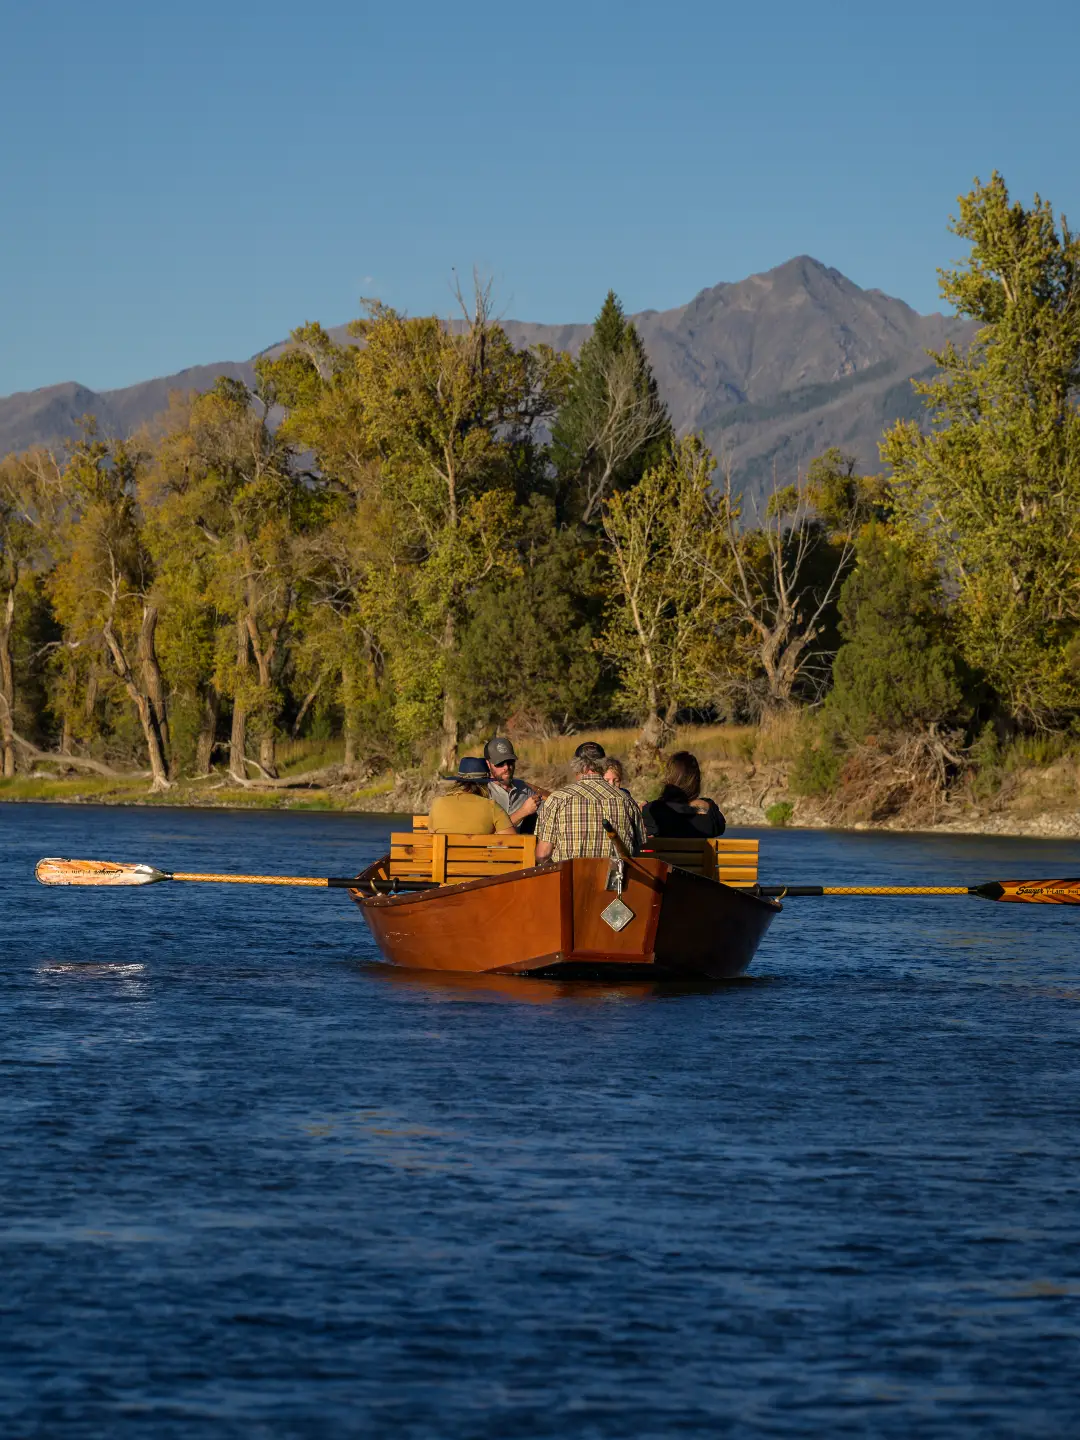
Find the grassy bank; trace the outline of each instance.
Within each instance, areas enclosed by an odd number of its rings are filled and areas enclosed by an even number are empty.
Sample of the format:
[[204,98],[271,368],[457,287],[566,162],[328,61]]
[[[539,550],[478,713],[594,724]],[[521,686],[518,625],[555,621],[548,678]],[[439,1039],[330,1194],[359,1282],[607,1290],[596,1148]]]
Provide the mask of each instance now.
[[[992,747],[931,816],[924,809],[865,817],[855,807],[844,814],[835,799],[799,796],[790,783],[803,734],[795,716],[759,726],[689,726],[678,731],[668,747],[693,750],[701,763],[705,792],[716,798],[733,828],[783,824],[807,827],[905,828],[1080,836],[1080,742],[1057,737],[1019,739],[1005,748]],[[433,753],[414,769],[371,776],[361,782],[342,774],[343,748],[339,741],[284,741],[278,750],[281,780],[299,782],[274,788],[240,787],[222,772],[197,780],[181,780],[165,792],[152,795],[146,775],[109,777],[61,772],[58,765],[40,764],[32,773],[0,781],[0,800],[134,805],[407,813],[424,810],[439,789]],[[519,774],[550,789],[564,781],[572,754],[584,735],[518,740]],[[638,731],[628,728],[588,732],[610,753],[628,762]],[[648,769],[630,776],[630,789],[641,802],[659,792],[660,772]],[[313,771],[327,772],[324,783],[306,784],[302,778]],[[480,754],[480,744],[463,746],[464,754]]]

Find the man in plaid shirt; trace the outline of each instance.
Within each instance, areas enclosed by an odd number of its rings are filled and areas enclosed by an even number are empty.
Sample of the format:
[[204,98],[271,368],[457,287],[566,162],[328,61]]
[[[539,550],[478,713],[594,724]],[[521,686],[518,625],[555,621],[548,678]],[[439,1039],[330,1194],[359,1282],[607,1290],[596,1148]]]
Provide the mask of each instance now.
[[595,742],[585,742],[576,751],[573,763],[574,781],[562,789],[553,792],[541,803],[536,829],[536,863],[555,863],[572,858],[608,858],[612,851],[612,843],[602,827],[604,818],[610,822],[629,851],[635,855],[643,848],[646,838],[641,812],[621,791],[606,783],[602,778],[605,756],[603,748]]

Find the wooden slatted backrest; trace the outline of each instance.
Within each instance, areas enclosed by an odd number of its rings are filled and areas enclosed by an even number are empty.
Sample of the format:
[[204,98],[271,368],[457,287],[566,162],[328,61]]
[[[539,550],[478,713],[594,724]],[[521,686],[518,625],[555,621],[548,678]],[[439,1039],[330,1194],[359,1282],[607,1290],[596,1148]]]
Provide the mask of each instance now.
[[426,815],[413,815],[412,819],[413,831],[428,831],[428,821],[429,817]]
[[468,879],[487,878],[531,867],[535,864],[535,836],[512,834],[489,835],[439,834],[415,830],[391,833],[390,877],[402,879],[428,879],[437,884],[458,883]]
[[734,886],[750,886],[757,882],[759,841],[753,840],[720,838],[710,839],[663,837],[652,837],[648,842],[645,853],[652,854],[668,863],[696,874]]
[[714,871],[712,877],[728,885],[748,887],[758,883],[759,840],[731,839],[720,837],[707,841],[712,852]]

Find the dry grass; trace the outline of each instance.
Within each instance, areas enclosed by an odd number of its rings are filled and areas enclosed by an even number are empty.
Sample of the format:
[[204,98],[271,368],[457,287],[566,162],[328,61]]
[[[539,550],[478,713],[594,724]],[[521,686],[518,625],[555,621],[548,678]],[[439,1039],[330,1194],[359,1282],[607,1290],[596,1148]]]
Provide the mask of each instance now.
[[[757,726],[716,725],[679,727],[666,747],[668,753],[680,749],[691,750],[702,765],[712,762],[764,763],[791,759],[796,743],[798,716],[794,714],[774,717]],[[641,731],[637,727],[603,729],[549,739],[524,739],[516,743],[522,774],[530,767],[566,767],[577,747],[585,739],[598,741],[608,754],[626,759]],[[482,754],[482,746],[469,747],[470,753]]]
[[279,774],[285,776],[321,769],[343,763],[344,757],[344,740],[282,739],[276,745],[276,755]]
[[[438,751],[430,749],[419,765],[399,775],[390,770],[333,791],[242,788],[231,784],[223,771],[202,781],[181,780],[163,794],[151,794],[148,777],[20,776],[0,783],[0,801],[51,801],[270,808],[334,809],[373,802],[378,809],[392,795],[404,812],[425,801],[438,771]],[[697,755],[711,789],[722,789],[727,782],[724,774],[790,761],[796,748],[797,717],[779,717],[762,726],[693,726],[680,728],[668,744],[667,750],[688,749]],[[541,785],[554,786],[565,780],[573,751],[584,739],[598,740],[608,753],[626,761],[640,732],[636,727],[602,729],[548,739],[524,739],[517,743],[520,775]],[[285,777],[329,767],[343,762],[344,746],[342,740],[280,740],[277,749],[279,773]],[[634,777],[633,788],[639,798],[651,798],[659,788],[660,776],[654,772]],[[481,755],[483,742],[462,747],[462,754]]]
[[[774,717],[757,726],[714,725],[680,727],[666,748],[670,752],[677,749],[690,749],[703,765],[710,762],[765,763],[789,760],[796,748],[797,714]],[[596,729],[547,739],[527,738],[514,742],[519,758],[519,770],[524,776],[531,769],[566,768],[577,746],[587,739],[598,741],[608,753],[626,759],[641,731],[636,727]],[[282,777],[343,763],[344,754],[343,740],[283,739],[277,745],[278,770]],[[439,750],[433,747],[426,750],[415,770],[419,776],[434,776],[439,770]],[[461,746],[461,755],[482,756],[483,741]]]

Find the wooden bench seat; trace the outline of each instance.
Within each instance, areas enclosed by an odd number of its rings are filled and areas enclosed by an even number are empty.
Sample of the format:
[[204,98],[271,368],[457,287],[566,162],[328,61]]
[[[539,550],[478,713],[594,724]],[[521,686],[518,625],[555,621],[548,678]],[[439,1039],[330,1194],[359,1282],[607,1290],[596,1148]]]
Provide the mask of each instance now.
[[392,832],[389,877],[393,879],[427,879],[436,884],[453,884],[472,879],[489,878],[528,868],[535,864],[535,836],[513,834],[491,835],[439,834],[415,829],[410,832]]
[[757,883],[759,842],[755,840],[720,838],[709,839],[662,837],[651,837],[644,852],[693,873],[737,887],[747,887]]
[[[511,834],[478,836],[464,835],[432,835],[427,829],[427,815],[413,816],[413,831],[392,833],[390,878],[427,879],[437,884],[458,883],[468,879],[487,878],[535,865],[535,836]],[[737,887],[748,887],[757,883],[759,848],[758,840],[652,837],[643,852],[693,873]]]

